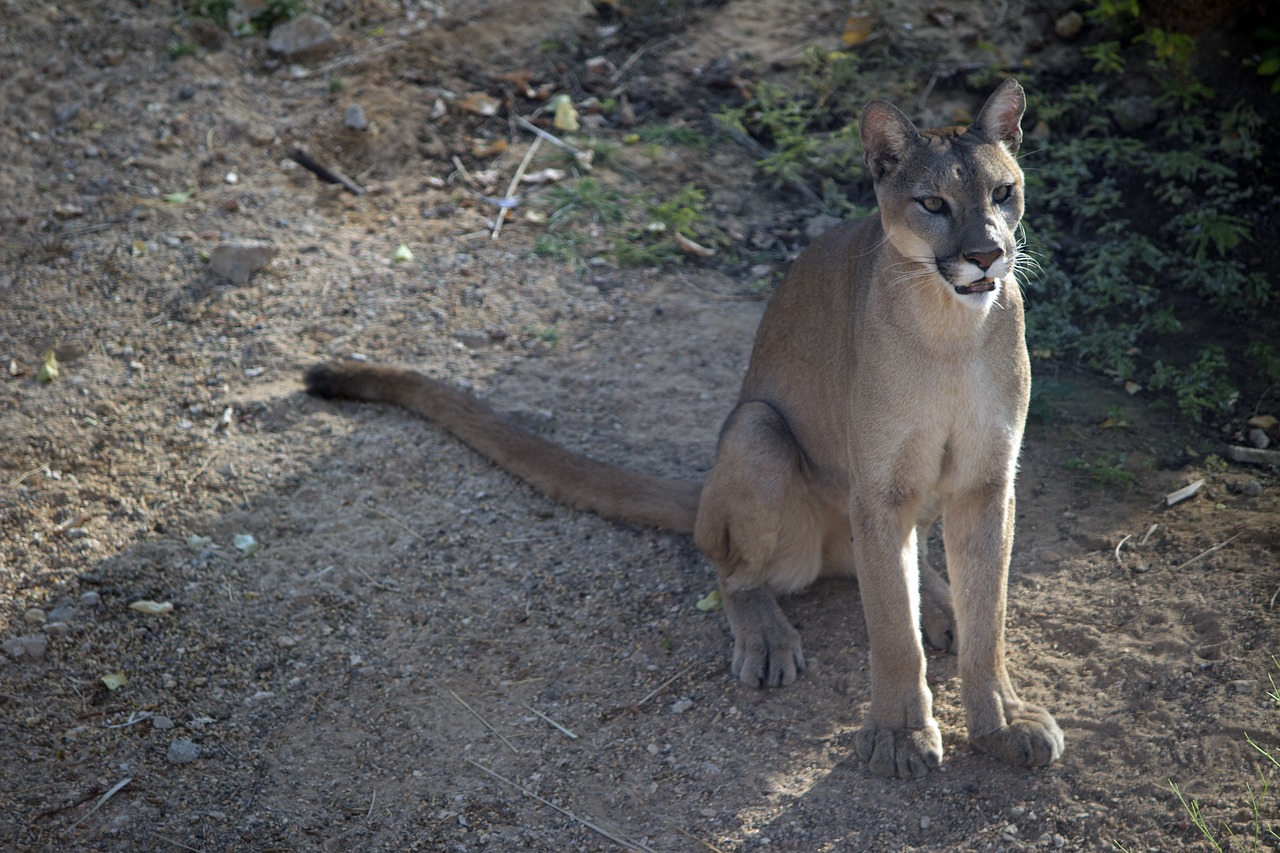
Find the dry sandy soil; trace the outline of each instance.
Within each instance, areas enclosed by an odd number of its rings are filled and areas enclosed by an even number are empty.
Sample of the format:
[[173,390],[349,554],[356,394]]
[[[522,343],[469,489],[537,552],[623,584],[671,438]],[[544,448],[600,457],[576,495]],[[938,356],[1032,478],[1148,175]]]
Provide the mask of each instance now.
[[[1200,801],[1210,822],[1246,832],[1262,757],[1245,740],[1280,745],[1269,676],[1276,647],[1280,485],[1274,476],[1185,452],[1223,446],[1097,379],[1039,363],[1050,411],[1027,431],[1009,613],[1011,667],[1025,697],[1053,708],[1068,738],[1065,757],[1048,770],[1010,770],[969,748],[959,711],[954,658],[931,655],[928,669],[948,755],[943,769],[916,783],[871,777],[851,747],[868,695],[866,632],[854,584],[830,582],[787,603],[806,640],[811,667],[794,687],[757,693],[730,678],[724,616],[696,608],[715,580],[687,537],[629,528],[553,505],[447,436],[399,411],[307,399],[298,378],[314,360],[360,354],[462,382],[540,431],[600,457],[689,478],[706,472],[763,306],[746,267],[712,259],[652,272],[535,256],[531,243],[545,228],[517,212],[496,241],[488,235],[495,210],[469,190],[452,157],[476,172],[497,168],[499,195],[533,139],[506,118],[539,107],[497,77],[527,68],[533,83],[582,98],[602,88],[584,59],[603,54],[644,120],[700,122],[726,95],[714,80],[787,73],[807,45],[837,48],[848,4],[746,0],[685,10],[664,23],[623,18],[618,33],[580,1],[328,4],[342,43],[327,55],[280,64],[258,39],[231,39],[186,22],[167,5],[111,1],[51,5],[9,1],[0,6],[0,561],[0,841],[5,850],[851,850],[1182,849],[1199,843],[1168,782]],[[724,140],[709,149],[623,147],[622,169],[596,171],[628,194],[700,184],[728,238],[773,250],[780,268],[804,240],[805,200],[769,191],[745,150]],[[889,52],[952,67],[990,60],[977,43],[996,41],[1006,63],[1052,61],[1052,9],[1015,4],[999,29],[973,4],[882,3]],[[270,239],[279,256],[241,287],[213,276],[203,257],[220,239]],[[285,157],[300,142],[370,188],[360,197],[319,182]],[[1135,482],[1100,489],[1079,462],[1114,461]],[[976,105],[982,93],[940,92],[917,116]],[[473,91],[507,99],[490,119],[458,106]],[[473,140],[504,139],[511,149],[492,161],[471,157]],[[1203,477],[1196,498],[1165,509],[1162,495]],[[62,370],[53,383],[36,381],[43,352],[54,349]],[[921,89],[927,77],[883,79],[885,95]],[[365,107],[368,131],[343,127],[349,103]],[[155,616],[129,607],[142,599],[174,605]],[[195,54],[170,59],[169,45],[197,43]],[[238,534],[254,537],[256,554],[235,547]],[[616,142],[626,129],[587,129]],[[392,263],[401,243],[416,257]]]

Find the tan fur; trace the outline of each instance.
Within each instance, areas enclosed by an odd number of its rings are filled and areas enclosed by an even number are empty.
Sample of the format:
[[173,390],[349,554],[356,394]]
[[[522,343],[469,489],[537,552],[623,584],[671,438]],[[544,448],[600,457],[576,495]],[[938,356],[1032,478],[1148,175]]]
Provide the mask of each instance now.
[[[395,402],[426,416],[556,499],[621,520],[689,531],[715,566],[734,641],[732,672],[756,687],[788,684],[805,667],[800,638],[779,607],[776,594],[796,591],[824,574],[856,574],[870,636],[872,699],[856,748],[875,773],[915,778],[941,763],[941,739],[926,682],[921,627],[931,644],[957,651],[970,741],[1010,765],[1046,765],[1061,755],[1063,736],[1047,710],[1019,700],[1004,667],[1004,628],[1007,573],[1013,534],[1014,480],[1030,385],[1014,232],[1022,213],[1022,174],[1015,160],[1025,96],[1016,82],[1007,81],[992,95],[972,127],[920,132],[895,107],[875,100],[863,110],[862,137],[880,208],[879,216],[839,227],[813,243],[799,258],[765,311],[738,403],[722,429],[715,465],[703,486],[651,478],[589,460],[506,423],[473,397],[410,371],[355,363],[316,366],[307,376],[309,390],[320,395]],[[922,555],[929,527],[941,515],[951,588],[929,568]]]

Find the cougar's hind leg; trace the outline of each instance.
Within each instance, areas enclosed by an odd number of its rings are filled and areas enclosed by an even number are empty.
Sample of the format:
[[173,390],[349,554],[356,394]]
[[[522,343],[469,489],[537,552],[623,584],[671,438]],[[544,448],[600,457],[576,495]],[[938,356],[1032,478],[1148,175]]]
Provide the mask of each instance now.
[[792,683],[805,665],[799,633],[782,613],[775,594],[796,590],[812,582],[820,570],[822,538],[803,473],[803,455],[780,414],[768,404],[754,401],[741,404],[729,417],[722,432],[715,465],[703,488],[695,530],[696,544],[717,567],[722,600],[733,636],[732,672],[746,684],[761,687]]
[[930,535],[934,526],[934,520],[931,515],[927,520],[917,519],[917,534],[919,558],[920,598],[920,617],[921,627],[925,640],[934,648],[954,654],[958,649],[958,633],[955,626],[955,616],[950,585],[931,566],[928,556]]

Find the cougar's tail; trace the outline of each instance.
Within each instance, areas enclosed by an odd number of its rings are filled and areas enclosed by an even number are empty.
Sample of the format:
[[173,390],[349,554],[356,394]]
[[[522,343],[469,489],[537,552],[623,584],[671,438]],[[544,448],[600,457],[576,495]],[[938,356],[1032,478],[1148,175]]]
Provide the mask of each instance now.
[[304,378],[307,392],[322,397],[393,403],[426,418],[557,502],[619,521],[687,533],[692,532],[702,485],[643,474],[572,452],[510,422],[480,400],[466,392],[412,370],[352,361],[317,364],[307,371]]

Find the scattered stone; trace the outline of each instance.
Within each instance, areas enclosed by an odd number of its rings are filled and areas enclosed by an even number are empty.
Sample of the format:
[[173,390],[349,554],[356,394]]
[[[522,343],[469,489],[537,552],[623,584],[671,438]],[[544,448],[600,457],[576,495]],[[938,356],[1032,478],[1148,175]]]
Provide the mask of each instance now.
[[1280,466],[1280,451],[1231,445],[1228,449],[1227,455],[1230,460],[1239,463],[1276,466]]
[[290,635],[282,635],[277,638],[277,644],[279,647],[287,649],[296,647],[298,643],[297,639]]
[[211,251],[209,266],[213,272],[237,285],[244,285],[253,273],[265,267],[277,254],[276,246],[267,241],[257,240],[225,241]]
[[268,41],[269,50],[287,57],[292,57],[308,53],[319,53],[333,48],[336,44],[336,37],[334,29],[326,20],[312,13],[304,13],[296,18],[280,24],[272,29]]
[[1083,30],[1084,22],[1083,16],[1078,11],[1070,11],[1056,18],[1054,27],[1057,34],[1060,38],[1070,41],[1078,37]]
[[1046,564],[1056,564],[1062,561],[1062,556],[1057,552],[1051,549],[1046,549],[1040,552],[1039,559]]
[[172,719],[164,715],[155,715],[150,718],[152,728],[158,730],[169,730],[173,729],[175,724]]
[[924,816],[920,818],[919,825],[921,830],[928,830],[931,825],[931,820],[928,816]]
[[1159,117],[1158,111],[1153,97],[1145,95],[1136,95],[1116,101],[1112,107],[1112,114],[1121,130],[1126,133],[1133,133],[1155,124]]
[[168,748],[167,759],[171,764],[184,764],[192,762],[199,758],[201,751],[199,746],[189,739],[185,738],[178,738],[171,742]]
[[101,605],[101,595],[96,591],[90,591],[84,593],[80,596],[79,603],[81,607],[90,608],[95,608]]
[[1231,681],[1231,686],[1237,693],[1248,694],[1256,693],[1259,688],[1259,681],[1251,679]]
[[1260,428],[1252,428],[1249,433],[1249,440],[1251,445],[1258,449],[1266,449],[1271,445],[1271,440],[1266,431]]
[[1250,480],[1241,485],[1241,493],[1248,497],[1257,497],[1261,495],[1263,491],[1261,483],[1257,480]]
[[690,698],[682,698],[671,705],[671,712],[675,714],[681,714],[689,710],[693,707],[694,703]]
[[71,632],[71,626],[65,622],[59,621],[51,621],[44,626],[45,633],[49,636],[65,636]]
[[70,605],[61,605],[48,612],[48,620],[51,622],[69,622],[75,619],[78,614],[76,608]]
[[47,638],[42,635],[35,635],[10,638],[4,641],[0,648],[13,659],[20,661],[27,661],[36,662],[41,661],[45,658],[48,642]]
[[344,117],[344,124],[347,128],[359,131],[363,131],[368,129],[369,124],[362,106],[359,104],[353,103],[347,107]]
[[34,624],[43,624],[48,621],[48,617],[44,610],[38,607],[36,608],[31,608],[24,612],[23,621]]

